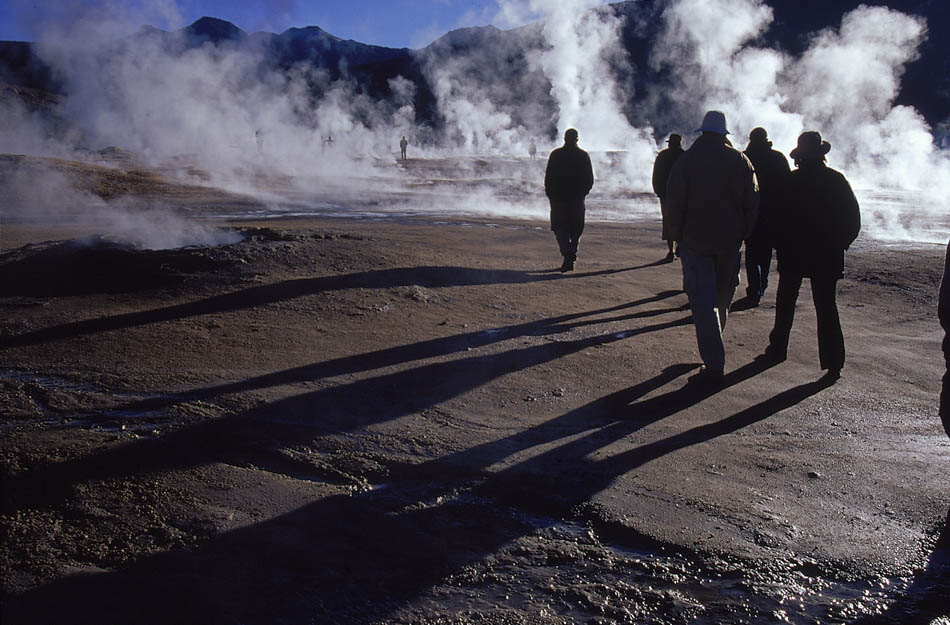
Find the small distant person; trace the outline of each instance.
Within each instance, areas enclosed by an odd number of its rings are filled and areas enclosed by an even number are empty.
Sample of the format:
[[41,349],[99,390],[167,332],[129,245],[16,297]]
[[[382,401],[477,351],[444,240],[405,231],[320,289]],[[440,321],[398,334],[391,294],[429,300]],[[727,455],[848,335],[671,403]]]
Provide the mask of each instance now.
[[845,345],[836,303],[836,286],[844,271],[845,252],[858,235],[861,223],[858,203],[845,176],[826,166],[825,157],[832,146],[815,131],[806,131],[799,136],[796,147],[789,153],[797,168],[788,177],[783,200],[774,219],[775,245],[778,258],[779,282],[776,299],[776,317],[764,356],[775,361],[785,360],[797,299],[803,278],[809,277],[816,312],[820,367],[829,379],[838,379],[845,362]]
[[945,334],[942,344],[942,348],[946,365],[946,371],[943,377],[939,403],[939,414],[944,428],[948,436],[950,436],[950,244],[949,242],[945,259],[945,266],[943,276],[939,290],[938,317]]
[[757,127],[750,132],[748,145],[744,152],[752,164],[755,171],[760,193],[758,216],[752,234],[745,240],[745,267],[747,280],[746,299],[750,305],[757,307],[767,288],[769,271],[772,260],[773,244],[771,239],[772,219],[776,205],[782,196],[782,189],[791,170],[786,157],[780,151],[773,149],[765,128]]
[[684,154],[675,162],[667,184],[666,197],[670,237],[676,242],[682,263],[684,285],[692,312],[699,352],[704,364],[700,372],[691,380],[707,383],[720,383],[724,377],[725,351],[721,333],[726,324],[728,311],[739,282],[740,248],[745,238],[751,233],[757,214],[758,190],[753,168],[748,159],[728,142],[725,114],[714,110],[706,113],[698,132],[702,133]]
[[328,135],[324,141],[323,148],[325,152],[328,149],[332,148],[334,141],[332,135]]
[[675,162],[684,152],[681,146],[682,136],[674,133],[670,135],[667,141],[668,147],[659,152],[654,163],[652,178],[653,189],[660,202],[662,222],[662,239],[667,242],[668,248],[667,261],[671,262],[675,259],[674,248],[674,242],[668,226],[665,204],[666,190],[669,175]]
[[570,127],[564,134],[564,145],[551,152],[546,166],[544,186],[546,194],[550,202],[551,229],[555,234],[563,259],[560,272],[573,271],[576,259],[579,239],[583,231],[585,223],[585,198],[593,186],[594,178],[591,161],[588,153],[578,147],[578,131]]
[[255,132],[255,138],[257,147],[257,151],[259,155],[263,154],[263,147],[264,133],[262,128],[258,128]]
[[407,152],[408,142],[405,136],[402,136],[400,143],[401,157],[402,160],[407,160]]
[[529,156],[532,161],[536,159],[537,151],[537,147],[534,139],[531,139],[528,151],[529,152]]

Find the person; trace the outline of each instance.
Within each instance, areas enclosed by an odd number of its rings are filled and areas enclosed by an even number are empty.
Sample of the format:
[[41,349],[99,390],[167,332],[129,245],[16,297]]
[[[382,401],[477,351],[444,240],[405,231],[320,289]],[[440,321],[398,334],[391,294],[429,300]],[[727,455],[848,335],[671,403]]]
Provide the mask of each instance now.
[[939,414],[944,428],[948,436],[950,436],[950,243],[948,243],[943,276],[939,289],[938,306],[938,317],[945,334],[942,345],[946,366],[946,371],[943,377],[939,403]]
[[671,262],[675,259],[674,248],[674,242],[669,231],[665,205],[666,187],[670,172],[674,164],[684,151],[681,145],[682,136],[674,133],[670,135],[667,141],[669,147],[659,152],[655,160],[652,175],[652,183],[653,189],[660,202],[662,225],[662,239],[667,242],[668,248],[667,261]]
[[545,169],[544,189],[550,203],[551,229],[555,234],[563,259],[560,271],[565,272],[573,270],[578,248],[578,243],[585,224],[585,198],[593,186],[594,176],[591,161],[587,152],[578,147],[578,130],[571,128],[564,133],[564,145],[551,152]]
[[402,160],[407,160],[407,150],[408,142],[405,136],[402,136],[400,141],[401,157]]
[[263,147],[264,133],[263,128],[258,128],[255,132],[255,137],[257,149],[258,154],[263,154]]
[[785,360],[797,299],[803,278],[809,277],[816,312],[820,367],[829,379],[838,379],[845,362],[845,345],[835,298],[837,281],[843,277],[845,253],[860,231],[861,223],[859,205],[845,176],[825,164],[825,156],[832,146],[816,131],[806,131],[799,136],[797,146],[789,153],[797,168],[789,175],[782,202],[775,216],[773,229],[778,260],[779,283],[776,298],[776,314],[765,356],[774,361]]
[[729,144],[725,116],[721,111],[711,110],[706,113],[698,132],[703,133],[674,164],[666,188],[667,215],[670,236],[676,242],[682,263],[684,286],[692,312],[700,356],[704,363],[699,374],[692,379],[699,382],[720,383],[724,377],[725,352],[721,333],[726,324],[728,311],[738,283],[741,243],[751,232],[755,222],[758,202],[758,188],[753,168],[747,157]]
[[769,272],[773,254],[773,244],[771,240],[771,221],[775,205],[782,196],[782,188],[790,172],[788,161],[780,151],[773,149],[765,128],[757,127],[750,132],[748,145],[744,152],[753,166],[759,186],[760,196],[758,215],[753,232],[745,241],[745,266],[747,281],[746,298],[750,305],[757,307],[767,288]]
[[536,159],[537,151],[537,147],[534,139],[532,138],[530,142],[529,148],[528,153],[529,151],[529,156],[532,161]]

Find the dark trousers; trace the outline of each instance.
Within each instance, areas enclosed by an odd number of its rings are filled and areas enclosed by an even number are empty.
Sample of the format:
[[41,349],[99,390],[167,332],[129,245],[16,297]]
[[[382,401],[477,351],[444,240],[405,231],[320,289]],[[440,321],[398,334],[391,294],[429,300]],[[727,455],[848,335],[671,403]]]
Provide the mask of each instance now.
[[579,227],[567,228],[560,228],[554,231],[559,246],[560,252],[565,259],[574,262],[576,259],[579,239],[583,231],[583,223]]
[[[845,351],[844,340],[836,303],[836,291],[837,277],[810,277],[813,300],[816,312],[820,365],[822,369],[839,370],[843,367],[845,360]],[[793,324],[795,308],[803,277],[800,273],[781,272],[776,299],[776,314],[774,327],[769,336],[771,349],[784,354],[787,350],[790,332]]]
[[746,241],[745,246],[745,266],[747,281],[746,296],[759,299],[764,295],[768,285],[768,280],[773,250],[770,242],[762,238],[753,238]]

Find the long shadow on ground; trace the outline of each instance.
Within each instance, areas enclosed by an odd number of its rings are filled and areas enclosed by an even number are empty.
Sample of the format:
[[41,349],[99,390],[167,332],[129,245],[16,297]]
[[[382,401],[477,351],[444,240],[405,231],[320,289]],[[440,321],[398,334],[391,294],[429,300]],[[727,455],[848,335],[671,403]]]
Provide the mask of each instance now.
[[[384,269],[351,274],[312,278],[302,278],[248,288],[177,305],[74,322],[0,339],[0,348],[5,348],[38,344],[51,341],[203,315],[229,312],[342,289],[369,288],[392,288],[400,286],[417,286],[432,288],[500,284],[515,284],[562,279],[576,279],[631,271],[638,268],[613,269],[573,274],[569,276],[551,275],[525,271],[477,269],[473,268],[437,266]],[[14,294],[4,290],[3,296]]]
[[[650,400],[639,401],[642,395],[658,388],[689,368],[675,367],[625,393],[598,401],[556,419],[555,438],[566,430],[591,429],[588,434],[494,473],[485,470],[489,464],[535,443],[537,439],[510,437],[447,461],[439,458],[416,466],[393,467],[393,480],[386,489],[326,498],[269,521],[221,535],[193,551],[161,554],[115,572],[71,577],[4,602],[5,623],[169,622],[248,623],[305,622],[367,624],[387,617],[464,566],[499,550],[502,546],[533,529],[502,506],[453,498],[450,494],[467,487],[484,496],[523,508],[561,517],[608,486],[622,474],[683,447],[700,444],[758,422],[819,392],[833,383],[824,379],[795,387],[722,420],[692,428],[677,435],[647,443],[601,461],[589,460],[592,452],[617,441],[655,416],[642,412]],[[660,414],[673,415],[676,406],[702,400],[690,384],[668,393]],[[646,540],[627,528],[627,540]],[[755,364],[741,375],[752,375],[764,365]],[[601,425],[590,429],[588,419]]]

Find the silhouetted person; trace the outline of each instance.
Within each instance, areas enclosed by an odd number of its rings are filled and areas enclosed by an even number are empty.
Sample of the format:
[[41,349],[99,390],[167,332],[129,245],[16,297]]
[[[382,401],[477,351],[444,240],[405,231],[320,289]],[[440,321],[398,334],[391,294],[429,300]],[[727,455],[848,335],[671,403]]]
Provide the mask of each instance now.
[[755,170],[760,192],[759,210],[755,226],[751,235],[745,240],[745,265],[747,281],[746,297],[752,305],[757,305],[767,289],[773,248],[771,223],[775,208],[782,196],[782,189],[790,172],[788,161],[782,153],[772,148],[765,129],[757,127],[750,132],[748,145],[744,153],[750,160]]
[[939,291],[938,312],[939,321],[945,333],[942,345],[946,366],[946,372],[943,376],[939,407],[939,413],[946,433],[950,436],[950,243],[948,243],[944,272]]
[[537,153],[537,147],[534,139],[531,139],[528,151],[531,160],[535,160]]
[[401,159],[403,160],[407,160],[407,150],[408,142],[405,136],[403,136],[400,141]]
[[785,359],[798,295],[803,278],[809,277],[816,311],[820,366],[829,377],[838,378],[845,362],[845,346],[835,298],[837,281],[843,277],[845,251],[858,235],[861,223],[858,203],[846,178],[840,173],[826,166],[825,157],[831,146],[816,131],[806,131],[798,137],[797,147],[789,153],[798,168],[789,175],[782,202],[774,220],[779,279],[776,301],[776,315],[765,356],[778,362]]
[[563,146],[552,151],[546,165],[544,188],[550,203],[551,229],[556,236],[563,259],[561,273],[573,270],[578,248],[578,242],[585,226],[585,198],[593,186],[594,177],[591,162],[588,153],[577,146],[578,138],[578,131],[572,128],[565,132]]
[[262,128],[258,128],[255,132],[255,136],[258,154],[263,154],[263,142],[264,136],[263,138],[264,133]]
[[669,230],[665,204],[667,182],[674,163],[684,152],[681,146],[682,137],[678,134],[671,134],[667,141],[668,147],[660,152],[655,159],[652,176],[652,183],[653,189],[660,201],[662,224],[662,239],[666,241],[668,246],[668,252],[666,259],[671,262],[674,260],[674,242]]
[[334,142],[332,135],[328,135],[324,141],[323,147],[324,151],[325,151],[333,146]]
[[717,383],[724,377],[725,353],[721,335],[738,281],[740,262],[740,247],[753,228],[757,214],[758,190],[752,165],[746,157],[728,143],[725,115],[719,111],[708,111],[699,130],[702,134],[674,164],[667,184],[666,197],[670,236],[677,242],[683,270],[684,285],[690,304],[700,355],[705,364],[695,380]]

